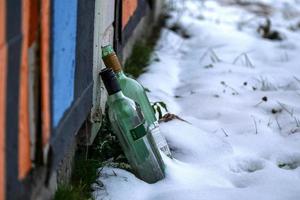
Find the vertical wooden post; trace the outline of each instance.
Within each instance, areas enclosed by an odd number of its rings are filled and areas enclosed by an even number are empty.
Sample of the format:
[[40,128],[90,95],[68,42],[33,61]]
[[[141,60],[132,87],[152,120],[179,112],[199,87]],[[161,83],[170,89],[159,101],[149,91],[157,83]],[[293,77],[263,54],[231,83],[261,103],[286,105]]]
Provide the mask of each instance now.
[[21,180],[25,178],[29,171],[31,167],[30,146],[29,111],[29,71],[28,54],[28,50],[29,44],[28,46],[29,34],[29,16],[30,0],[22,0],[22,36],[23,34],[22,41],[22,46],[20,78],[19,102],[19,135],[18,133],[19,141],[19,149],[18,158],[19,162],[18,167],[19,165],[19,171],[18,178]]
[[6,30],[6,4],[5,0],[0,0],[0,200],[4,200],[5,198],[5,191],[6,186],[5,182],[6,177],[5,166],[5,128],[6,120],[5,122],[6,111],[5,107],[6,103],[6,69],[7,59],[6,36],[5,34]]
[[50,129],[50,74],[49,70],[50,62],[49,48],[50,48],[49,42],[50,36],[50,0],[41,0],[41,88],[42,92],[41,90],[42,120],[42,139],[44,154],[44,160],[46,161],[48,151],[49,147]]

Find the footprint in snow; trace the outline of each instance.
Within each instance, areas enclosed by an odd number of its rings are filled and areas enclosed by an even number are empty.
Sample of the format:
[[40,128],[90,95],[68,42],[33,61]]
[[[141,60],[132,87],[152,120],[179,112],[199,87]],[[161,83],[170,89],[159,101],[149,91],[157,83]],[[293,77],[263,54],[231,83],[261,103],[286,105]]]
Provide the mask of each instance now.
[[283,155],[278,158],[277,159],[277,166],[280,168],[288,170],[293,170],[299,167],[300,167],[300,153],[293,153],[295,154]]
[[232,183],[235,187],[240,188],[245,188],[250,186],[251,185],[255,185],[256,183],[259,178],[254,172],[264,169],[265,165],[264,161],[258,158],[254,157],[238,157],[233,160],[229,165],[229,170],[234,173],[229,175]]
[[229,168],[231,172],[238,173],[244,173],[242,172],[252,173],[256,171],[261,170],[265,167],[264,161],[260,159],[256,158],[246,157],[242,158],[236,158],[233,162],[229,164]]

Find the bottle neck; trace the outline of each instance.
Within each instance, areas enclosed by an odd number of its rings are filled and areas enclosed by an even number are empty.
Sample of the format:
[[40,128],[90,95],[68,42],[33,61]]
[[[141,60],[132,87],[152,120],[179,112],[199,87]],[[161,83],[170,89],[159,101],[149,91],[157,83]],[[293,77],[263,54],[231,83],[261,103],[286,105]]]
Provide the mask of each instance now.
[[104,62],[105,66],[110,68],[116,73],[120,72],[121,70],[122,72],[122,67],[116,54],[114,53],[112,53],[103,57],[102,58]]
[[121,91],[121,89],[116,76],[112,69],[108,68],[103,68],[105,69],[101,70],[100,75],[103,81],[103,83],[109,95],[112,95],[120,91]]
[[119,91],[119,92],[109,95],[108,98],[109,101],[114,101],[125,97],[123,93],[121,92],[123,91]]

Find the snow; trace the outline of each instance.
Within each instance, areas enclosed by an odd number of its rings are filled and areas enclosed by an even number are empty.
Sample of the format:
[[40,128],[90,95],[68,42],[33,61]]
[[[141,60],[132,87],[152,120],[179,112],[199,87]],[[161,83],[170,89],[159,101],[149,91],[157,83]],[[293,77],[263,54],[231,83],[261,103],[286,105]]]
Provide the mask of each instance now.
[[[284,40],[278,41],[263,39],[256,31],[257,27],[265,21],[263,16],[258,16],[244,7],[234,4],[227,4],[233,0],[205,1],[188,0],[184,1],[173,1],[173,10],[167,24],[170,28],[176,23],[192,37],[185,39],[169,29],[164,29],[153,59],[146,73],[138,79],[149,91],[150,101],[165,101],[171,113],[175,113],[189,123],[178,120],[160,124],[161,130],[171,147],[174,159],[164,158],[166,165],[166,178],[154,184],[147,184],[125,170],[107,167],[103,168],[99,179],[105,186],[96,188],[94,195],[96,199],[127,200],[179,200],[183,199],[196,200],[233,200],[237,199],[292,200],[300,200],[300,121],[300,85],[300,29],[293,31],[289,27],[300,21],[300,1],[294,0],[277,1],[273,0],[258,0],[250,2],[260,2],[271,8],[272,29],[277,30],[284,35]],[[287,11],[294,14],[287,17]],[[264,96],[267,100],[263,101]]]

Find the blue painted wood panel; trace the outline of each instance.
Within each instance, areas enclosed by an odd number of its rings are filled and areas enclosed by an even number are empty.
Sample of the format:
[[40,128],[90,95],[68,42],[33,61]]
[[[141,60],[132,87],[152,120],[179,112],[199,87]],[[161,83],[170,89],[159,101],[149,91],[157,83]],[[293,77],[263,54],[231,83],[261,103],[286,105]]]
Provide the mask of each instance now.
[[53,107],[52,116],[53,126],[56,127],[63,116],[65,112],[71,105],[74,99],[74,84],[75,70],[76,48],[76,40],[77,18],[77,0],[54,0],[53,13],[53,67],[53,78],[52,76],[53,84],[52,88],[53,100]]

